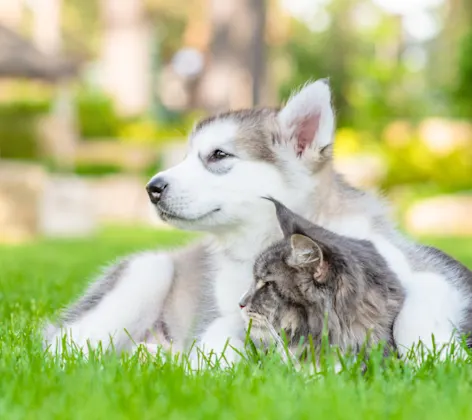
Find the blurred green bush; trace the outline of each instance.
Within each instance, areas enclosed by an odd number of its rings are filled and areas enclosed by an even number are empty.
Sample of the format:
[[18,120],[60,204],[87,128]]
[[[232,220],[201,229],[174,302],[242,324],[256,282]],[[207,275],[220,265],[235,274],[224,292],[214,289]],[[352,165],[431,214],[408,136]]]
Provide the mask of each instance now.
[[116,139],[119,131],[119,119],[114,108],[112,100],[106,95],[96,91],[92,92],[82,91],[77,96],[76,104],[77,106],[77,116],[80,136],[84,139],[100,138],[101,140],[106,139]]
[[47,101],[15,101],[0,104],[0,158],[33,160],[39,158],[39,149],[37,141],[36,123],[38,117],[48,112],[51,104]]
[[201,118],[201,113],[193,113],[183,114],[175,117],[171,120],[167,121],[158,121],[148,116],[129,120],[121,122],[120,129],[118,133],[119,138],[124,142],[160,145],[178,140],[182,140],[186,138],[190,132],[195,121]]
[[196,120],[201,114],[190,113],[183,115],[176,115],[168,121],[158,121],[150,115],[146,115],[134,118],[120,118],[116,112],[111,98],[103,93],[82,91],[77,96],[77,113],[80,138],[90,141],[107,139],[135,143],[160,145],[168,141],[185,138]]
[[[472,191],[472,125],[465,122],[442,119],[426,119],[414,128],[409,121],[395,121],[388,124],[381,134],[375,136],[375,130],[363,130],[350,127],[341,127],[337,132],[335,155],[341,157],[361,155],[371,155],[377,157],[384,169],[379,186],[388,193],[405,189],[418,192],[424,196],[429,196],[434,194]],[[131,119],[120,119],[117,115],[110,99],[99,93],[80,92],[77,98],[78,121],[81,137],[89,141],[110,139],[125,143],[131,143],[147,145],[158,149],[167,143],[186,139],[195,121],[203,115],[192,113],[177,116],[170,121],[158,122],[149,115]],[[34,101],[24,99],[6,103],[0,103],[0,158],[34,160],[48,158],[40,155],[37,139],[36,122],[39,117],[50,111],[51,101],[46,99]],[[79,175],[96,176],[119,173],[127,170],[118,164],[103,162],[78,162],[73,171]],[[149,176],[155,173],[157,165],[153,164],[139,170],[142,175]],[[55,168],[45,162],[46,166],[55,172]]]
[[467,118],[472,118],[472,28],[463,36],[459,50],[457,68],[457,77],[456,77],[452,93],[452,97],[455,110],[459,116]]
[[61,174],[68,173],[73,173],[82,176],[89,176],[93,177],[121,173],[125,170],[119,165],[110,163],[84,162],[75,162],[73,168],[65,170],[64,168],[51,159],[46,158],[42,160],[43,166],[51,173]]
[[121,166],[112,164],[108,164],[90,163],[91,164],[83,163],[76,163],[74,169],[74,173],[78,175],[85,176],[94,176],[92,177],[101,176],[115,174],[123,172],[123,168]]
[[431,120],[423,123],[425,128],[400,125],[391,124],[392,130],[386,129],[380,139],[372,139],[369,134],[347,128],[338,130],[335,151],[336,156],[342,156],[366,154],[377,156],[385,166],[385,174],[379,187],[388,193],[404,187],[417,191],[421,195],[429,196],[436,194],[462,192],[472,192],[472,126],[457,121],[441,120]]
[[387,191],[397,186],[406,185],[420,189],[429,189],[433,186],[438,193],[450,193],[468,191],[472,191],[472,149],[464,147],[457,147],[445,153],[439,153],[432,150],[420,138],[413,138],[407,144],[396,147],[385,146],[383,153],[388,169],[387,175],[381,185]]

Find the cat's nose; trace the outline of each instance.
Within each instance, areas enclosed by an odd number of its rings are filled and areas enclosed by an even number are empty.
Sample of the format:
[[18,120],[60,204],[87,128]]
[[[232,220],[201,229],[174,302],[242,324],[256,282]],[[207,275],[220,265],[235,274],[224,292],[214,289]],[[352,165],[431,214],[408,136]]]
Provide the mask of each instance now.
[[247,299],[248,293],[246,293],[240,298],[239,303],[239,305],[240,309],[244,309],[242,308],[246,307],[247,303]]

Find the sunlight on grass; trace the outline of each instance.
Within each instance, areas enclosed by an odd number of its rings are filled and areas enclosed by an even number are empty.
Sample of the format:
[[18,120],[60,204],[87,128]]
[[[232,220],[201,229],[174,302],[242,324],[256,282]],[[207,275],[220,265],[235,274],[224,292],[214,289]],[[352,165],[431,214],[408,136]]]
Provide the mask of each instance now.
[[[145,249],[178,246],[190,241],[194,236],[173,231],[158,231],[135,227],[126,229],[107,228],[96,237],[89,239],[43,240],[33,244],[0,248],[0,419],[55,418],[80,419],[170,418],[175,419],[247,418],[286,419],[290,418],[421,419],[472,418],[472,367],[469,358],[454,360],[451,356],[439,363],[435,354],[423,354],[421,363],[408,363],[392,358],[384,360],[381,349],[374,350],[366,362],[366,374],[362,373],[363,359],[344,360],[340,374],[334,374],[332,361],[327,361],[314,376],[311,372],[299,372],[296,366],[285,365],[276,351],[266,355],[251,347],[245,352],[243,362],[231,369],[223,370],[217,366],[188,376],[188,366],[163,353],[158,357],[149,357],[143,362],[142,353],[119,356],[92,351],[86,360],[81,354],[69,354],[61,360],[43,352],[38,329],[41,321],[78,296],[99,268],[120,255]],[[472,239],[428,238],[423,241],[438,246],[472,266]]]

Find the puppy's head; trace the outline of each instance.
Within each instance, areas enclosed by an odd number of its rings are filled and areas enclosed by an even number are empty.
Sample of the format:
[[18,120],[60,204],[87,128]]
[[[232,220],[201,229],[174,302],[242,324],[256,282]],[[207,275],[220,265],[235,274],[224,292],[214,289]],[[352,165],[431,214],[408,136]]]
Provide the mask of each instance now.
[[273,196],[296,208],[306,200],[307,194],[312,193],[316,183],[316,172],[329,161],[334,128],[334,117],[331,105],[331,96],[329,87],[323,79],[307,85],[294,95],[281,110],[267,108],[229,112],[209,118],[198,123],[190,136],[187,157],[179,164],[154,176],[147,187],[150,198],[162,219],[180,228],[207,231],[238,229],[241,225],[263,223],[263,219],[269,214],[269,203],[260,200],[261,196]]

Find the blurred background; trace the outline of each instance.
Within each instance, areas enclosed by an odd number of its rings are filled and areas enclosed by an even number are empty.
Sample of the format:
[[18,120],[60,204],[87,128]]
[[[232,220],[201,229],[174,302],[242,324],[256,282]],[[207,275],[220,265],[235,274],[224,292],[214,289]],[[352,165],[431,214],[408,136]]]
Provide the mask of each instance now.
[[0,2],[0,242],[17,243],[43,236],[92,235],[102,224],[159,225],[144,191],[145,181],[158,170],[170,166],[183,158],[186,136],[196,118],[221,110],[262,105],[276,105],[288,98],[291,90],[310,79],[330,76],[338,119],[336,166],[354,185],[381,190],[393,203],[395,214],[403,227],[415,235],[472,235],[472,0],[4,0]]

